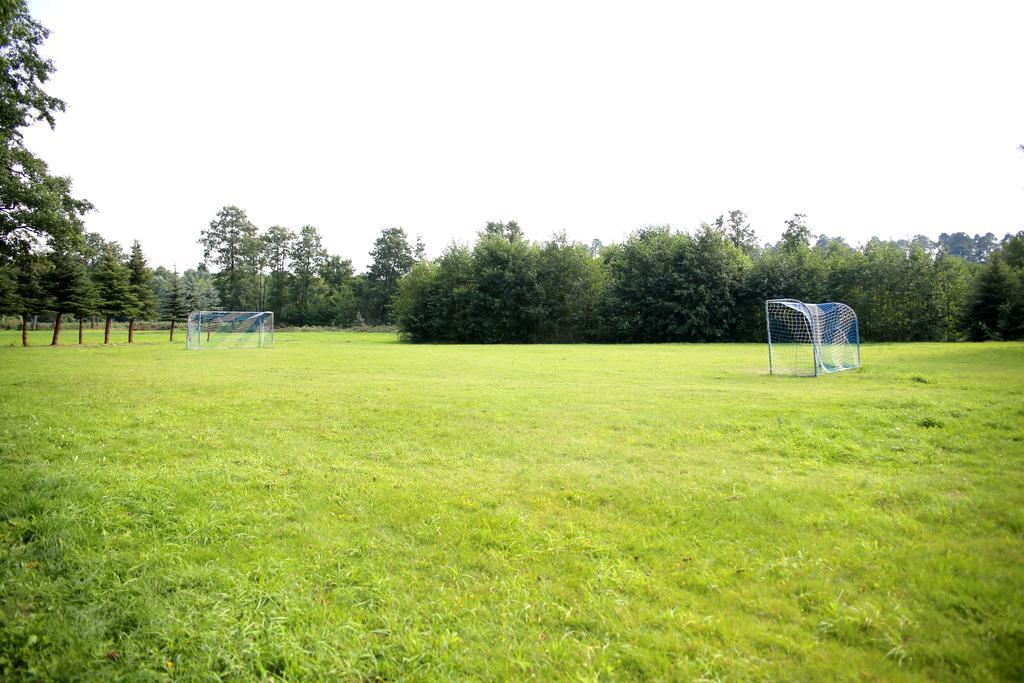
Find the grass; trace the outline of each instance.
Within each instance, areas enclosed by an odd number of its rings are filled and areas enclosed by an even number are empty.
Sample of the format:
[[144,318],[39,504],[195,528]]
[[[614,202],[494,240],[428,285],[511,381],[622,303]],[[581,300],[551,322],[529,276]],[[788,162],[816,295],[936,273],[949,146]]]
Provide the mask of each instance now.
[[258,679],[848,679],[927,680],[1024,679],[1024,344],[913,344],[865,346],[863,371],[811,380],[766,376],[766,349],[756,345],[560,346],[413,346],[383,334],[280,333],[274,350],[186,352],[159,332],[139,334],[136,346],[71,346],[18,348],[13,330],[0,336],[0,679]]

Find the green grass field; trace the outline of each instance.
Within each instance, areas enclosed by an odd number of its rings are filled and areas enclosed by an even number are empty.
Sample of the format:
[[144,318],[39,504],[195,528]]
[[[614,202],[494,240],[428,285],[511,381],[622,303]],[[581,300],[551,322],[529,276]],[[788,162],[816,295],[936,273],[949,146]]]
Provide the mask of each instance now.
[[862,371],[813,380],[767,376],[765,347],[757,345],[516,346],[414,346],[383,334],[280,333],[274,350],[187,352],[160,332],[140,333],[137,345],[47,348],[43,331],[23,350],[14,331],[0,333],[0,678],[115,679],[503,679],[1023,679],[1024,675],[1024,344],[865,345]]

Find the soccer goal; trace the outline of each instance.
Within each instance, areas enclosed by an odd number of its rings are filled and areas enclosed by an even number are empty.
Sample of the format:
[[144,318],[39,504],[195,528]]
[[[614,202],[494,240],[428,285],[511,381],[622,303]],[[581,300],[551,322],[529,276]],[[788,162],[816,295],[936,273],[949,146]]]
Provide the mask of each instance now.
[[774,374],[787,374],[813,376],[860,368],[860,359],[858,319],[852,308],[842,303],[806,303],[793,299],[774,299],[766,301],[766,315],[768,338],[770,372]]
[[228,348],[272,348],[274,343],[274,312],[228,311],[193,311],[189,316],[188,321],[186,349]]

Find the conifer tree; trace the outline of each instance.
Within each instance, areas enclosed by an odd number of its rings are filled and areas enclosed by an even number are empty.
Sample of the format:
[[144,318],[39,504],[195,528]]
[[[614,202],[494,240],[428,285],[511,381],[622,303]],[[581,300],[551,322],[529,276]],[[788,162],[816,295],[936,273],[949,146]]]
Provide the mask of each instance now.
[[169,341],[173,342],[175,327],[177,321],[187,319],[190,309],[185,290],[180,277],[175,269],[172,277],[170,289],[169,289],[164,302],[164,313],[170,320],[170,332]]
[[112,250],[107,249],[101,258],[93,277],[96,285],[96,310],[105,317],[104,344],[109,344],[112,318],[126,316],[140,306],[135,296],[130,281],[130,274],[128,268],[117,259]]
[[1000,252],[995,252],[976,281],[972,299],[966,317],[966,323],[968,338],[975,341],[1012,339],[1016,335],[1023,302],[1018,300],[1020,291],[1013,272],[1006,264]]
[[43,284],[43,270],[45,263],[37,254],[27,253],[19,256],[16,261],[14,296],[17,310],[22,319],[22,346],[29,346],[28,337],[28,322],[30,317],[48,308],[48,298],[46,290]]
[[47,287],[50,300],[50,306],[54,313],[54,325],[51,345],[58,346],[61,329],[62,316],[69,313],[75,315],[79,322],[79,344],[82,344],[82,324],[84,316],[91,310],[93,293],[84,260],[76,254],[68,251],[55,251],[49,257],[52,270],[47,282]]
[[152,272],[149,268],[142,252],[140,244],[137,240],[133,242],[127,266],[129,271],[129,282],[134,300],[129,306],[126,312],[129,318],[128,343],[134,343],[134,325],[137,317],[149,317],[155,311],[156,303],[154,294],[150,286]]

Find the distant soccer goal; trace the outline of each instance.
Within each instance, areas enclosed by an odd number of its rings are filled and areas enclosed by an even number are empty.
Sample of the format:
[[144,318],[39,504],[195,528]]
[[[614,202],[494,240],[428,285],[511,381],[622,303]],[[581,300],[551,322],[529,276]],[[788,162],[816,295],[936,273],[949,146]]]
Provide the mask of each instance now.
[[228,311],[193,311],[188,318],[186,349],[272,348],[274,343],[274,312]]
[[845,304],[834,302],[814,304],[792,299],[774,299],[766,301],[766,312],[770,373],[814,376],[860,368],[860,359],[858,319],[853,309]]

